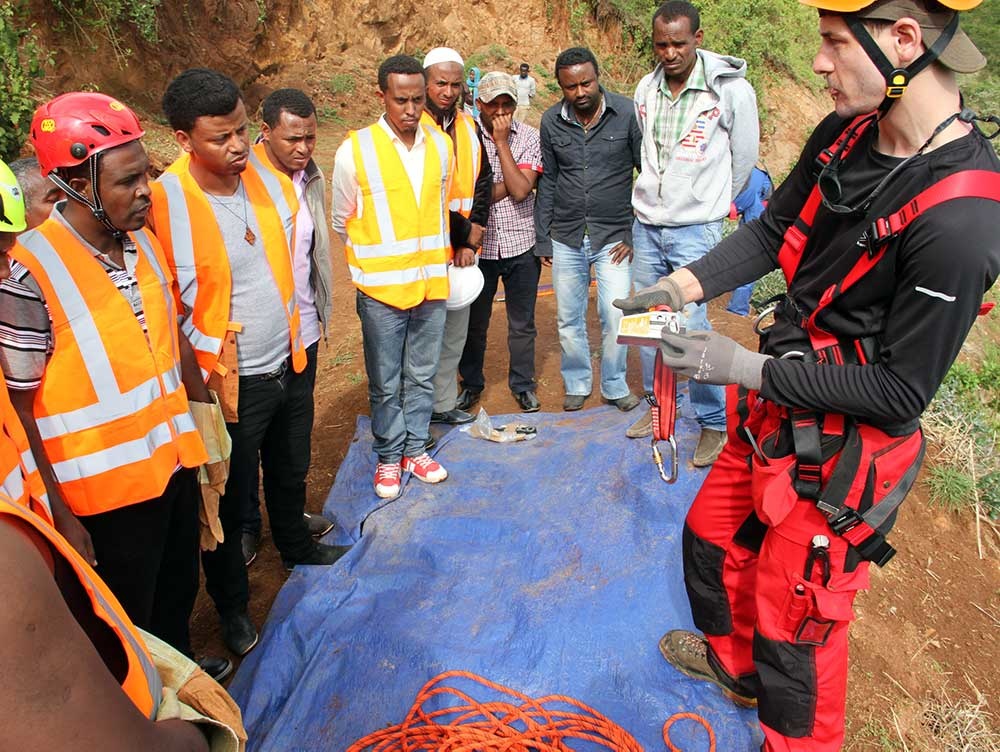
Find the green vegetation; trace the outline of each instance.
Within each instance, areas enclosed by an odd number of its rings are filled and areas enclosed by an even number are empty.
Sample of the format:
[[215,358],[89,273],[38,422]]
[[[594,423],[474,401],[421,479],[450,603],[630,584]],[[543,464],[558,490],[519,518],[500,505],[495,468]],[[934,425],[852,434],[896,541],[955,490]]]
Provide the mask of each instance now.
[[109,43],[120,65],[126,65],[133,51],[124,45],[120,27],[130,26],[136,30],[142,39],[151,42],[158,42],[157,13],[161,0],[53,0],[51,5],[59,14],[64,24],[81,41],[95,47],[94,34],[105,38]]
[[348,95],[353,93],[356,88],[356,81],[353,75],[346,73],[337,73],[329,80],[328,89],[332,95]]
[[33,82],[42,75],[42,65],[47,60],[35,41],[33,35],[34,26],[26,24],[27,12],[26,2],[0,2],[0,67],[5,73],[0,79],[0,158],[8,162],[16,159],[27,135],[35,105],[32,98]]
[[484,50],[477,51],[465,57],[465,69],[467,73],[474,67],[478,67],[483,75],[491,70],[498,69],[507,69],[513,61],[506,47],[498,44],[491,44]]
[[344,127],[348,126],[346,119],[340,114],[338,108],[330,105],[324,105],[317,108],[317,114],[320,122],[331,122]]
[[971,106],[984,113],[1000,114],[1000,69],[996,65],[1000,51],[1000,5],[993,3],[983,3],[980,7],[964,15],[962,25],[966,32],[992,64],[979,73],[961,77],[964,91]]
[[[815,78],[811,71],[811,59],[818,42],[815,11],[803,6],[796,0],[716,0],[711,3],[701,3],[702,26],[705,31],[704,47],[713,51],[747,59],[748,77],[755,87],[766,87],[776,73],[790,75],[803,82],[813,82]],[[570,31],[574,38],[582,42],[582,28],[578,34],[575,24],[583,5],[592,18],[603,21],[612,20],[620,25],[625,49],[630,51],[610,60],[609,73],[614,77],[634,86],[636,76],[649,69],[652,57],[651,36],[651,17],[660,3],[656,0],[572,0],[568,5]]]
[[[1000,115],[1000,67],[996,66],[1000,58],[1000,4],[993,2],[985,2],[977,8],[963,15],[962,26],[986,57],[991,64],[988,68],[976,74],[960,77],[960,82],[966,98],[966,104],[981,115]],[[1000,144],[994,139],[994,148],[1000,150]],[[991,132],[991,127],[987,126],[987,133]]]
[[1000,519],[1000,457],[997,453],[997,443],[1000,436],[1000,415],[996,408],[1000,401],[1000,346],[990,343],[976,364],[963,360],[953,366],[925,415],[924,420],[928,433],[934,441],[933,452],[937,461],[929,472],[928,483],[932,501],[951,509],[965,509],[978,502],[982,510],[992,519]]

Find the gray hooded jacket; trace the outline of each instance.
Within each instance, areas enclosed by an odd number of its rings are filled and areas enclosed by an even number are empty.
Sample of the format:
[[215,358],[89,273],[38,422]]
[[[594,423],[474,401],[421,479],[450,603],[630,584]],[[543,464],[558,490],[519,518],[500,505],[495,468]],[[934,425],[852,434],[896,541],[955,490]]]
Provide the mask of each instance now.
[[708,91],[701,91],[677,142],[671,145],[664,166],[659,165],[658,148],[653,136],[653,124],[664,73],[660,64],[642,79],[636,89],[634,99],[638,121],[643,132],[642,151],[642,169],[634,186],[632,201],[637,219],[642,223],[657,226],[683,226],[720,220],[729,214],[730,203],[743,188],[758,158],[759,142],[759,124],[755,92],[745,78],[746,64],[742,59],[720,55],[700,49],[696,52],[703,61]]

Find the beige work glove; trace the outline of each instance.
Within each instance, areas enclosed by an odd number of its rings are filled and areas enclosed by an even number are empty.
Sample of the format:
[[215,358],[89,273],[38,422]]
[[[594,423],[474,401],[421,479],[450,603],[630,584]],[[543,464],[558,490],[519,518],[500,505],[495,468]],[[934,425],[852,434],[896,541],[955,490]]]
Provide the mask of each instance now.
[[202,671],[196,663],[163,641],[140,629],[142,635],[164,686],[162,699],[156,717],[157,721],[179,719],[198,724],[208,739],[211,752],[244,752],[247,738],[239,708],[223,687]]
[[199,469],[199,481],[201,485],[202,501],[199,511],[199,517],[201,525],[200,538],[201,550],[212,551],[225,539],[219,515],[219,500],[224,493],[228,475],[232,443],[226,428],[226,423],[216,392],[209,390],[213,403],[188,402],[198,431],[206,448],[208,459]]

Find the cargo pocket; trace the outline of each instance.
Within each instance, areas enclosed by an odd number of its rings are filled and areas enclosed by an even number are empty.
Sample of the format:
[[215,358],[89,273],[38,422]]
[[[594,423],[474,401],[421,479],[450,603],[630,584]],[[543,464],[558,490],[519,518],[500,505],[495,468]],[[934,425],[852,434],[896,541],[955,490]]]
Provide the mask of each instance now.
[[[753,646],[754,659],[761,682],[759,698],[759,716],[761,721],[785,736],[799,738],[811,735],[814,726],[818,691],[816,677],[817,651],[825,649],[838,626],[844,626],[854,619],[853,602],[857,592],[869,588],[868,571],[866,567],[854,572],[833,574],[827,585],[806,581],[801,577],[795,577],[785,598],[776,626],[783,639],[770,639],[755,632]],[[831,649],[843,649],[834,644]]]
[[761,439],[759,444],[764,452],[764,459],[755,452],[752,457],[751,478],[751,495],[758,517],[770,527],[775,527],[783,521],[795,506],[798,496],[793,486],[793,477],[796,465],[796,456],[791,453],[784,456],[768,457],[766,447],[775,443],[778,431]]

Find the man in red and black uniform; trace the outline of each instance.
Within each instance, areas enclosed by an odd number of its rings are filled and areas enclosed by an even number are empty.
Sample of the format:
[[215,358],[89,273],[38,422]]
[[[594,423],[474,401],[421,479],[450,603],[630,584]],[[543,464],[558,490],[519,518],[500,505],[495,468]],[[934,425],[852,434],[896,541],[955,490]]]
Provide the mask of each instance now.
[[705,636],[675,629],[660,641],[661,652],[680,672],[718,684],[733,701],[758,707],[767,751],[840,750],[843,742],[847,668],[847,635],[855,593],[868,587],[868,562],[886,563],[894,551],[885,539],[900,504],[913,482],[924,451],[919,419],[950,367],[1000,270],[1000,164],[973,113],[963,109],[954,73],[978,71],[987,62],[958,26],[958,10],[977,5],[976,0],[801,0],[820,9],[821,44],[813,69],[825,78],[836,108],[814,131],[791,175],[775,194],[764,215],[721,242],[706,256],[617,304],[629,311],[710,299],[781,266],[790,285],[757,354],[712,331],[664,336],[661,350],[665,364],[698,381],[729,385],[729,441],[689,511],[683,537],[685,579],[695,623]]

